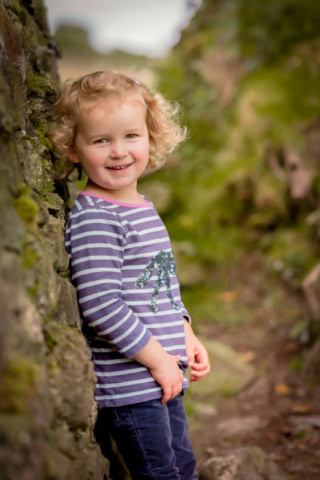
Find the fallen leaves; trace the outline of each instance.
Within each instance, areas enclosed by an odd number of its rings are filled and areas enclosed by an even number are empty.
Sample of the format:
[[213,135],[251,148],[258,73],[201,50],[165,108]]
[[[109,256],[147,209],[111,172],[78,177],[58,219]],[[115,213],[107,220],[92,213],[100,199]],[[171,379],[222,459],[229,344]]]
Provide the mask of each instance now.
[[306,404],[294,404],[291,409],[292,413],[301,414],[305,414],[309,413],[311,409],[310,405]]
[[283,395],[287,395],[291,392],[291,388],[287,385],[282,383],[279,383],[275,385],[274,389],[276,393]]
[[243,352],[240,354],[243,359],[246,363],[249,363],[253,361],[256,357],[256,353],[252,351],[245,351],[247,352]]
[[234,301],[239,297],[240,293],[239,291],[235,290],[231,291],[225,291],[220,293],[219,296],[220,300],[221,300],[226,303],[230,303]]

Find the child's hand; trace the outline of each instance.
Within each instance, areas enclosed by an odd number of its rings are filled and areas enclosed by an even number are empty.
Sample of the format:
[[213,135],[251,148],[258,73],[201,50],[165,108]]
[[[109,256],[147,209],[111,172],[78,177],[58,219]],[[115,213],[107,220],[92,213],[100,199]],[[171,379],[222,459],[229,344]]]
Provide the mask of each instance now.
[[161,403],[164,404],[175,397],[181,392],[182,388],[183,379],[183,375],[181,371],[178,366],[178,362],[180,361],[180,355],[171,355],[166,353],[163,358],[163,359],[156,368],[150,368],[150,372],[155,380],[159,383],[163,391],[163,395]]
[[162,403],[164,404],[169,400],[177,396],[182,391],[183,375],[178,366],[178,362],[180,361],[180,355],[170,355],[152,335],[148,342],[133,358],[140,363],[146,366],[155,380],[159,383],[163,391]]
[[185,336],[186,348],[189,366],[191,367],[190,382],[192,382],[203,379],[210,371],[210,365],[207,350],[194,334],[190,325],[186,318],[184,323],[185,329]]

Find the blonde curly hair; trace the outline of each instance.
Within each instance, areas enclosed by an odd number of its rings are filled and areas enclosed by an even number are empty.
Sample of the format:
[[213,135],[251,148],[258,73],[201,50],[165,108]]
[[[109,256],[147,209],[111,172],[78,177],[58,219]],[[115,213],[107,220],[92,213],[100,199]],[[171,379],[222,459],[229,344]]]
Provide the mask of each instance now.
[[77,166],[68,159],[68,155],[73,148],[77,132],[77,125],[80,115],[87,109],[94,106],[100,99],[118,98],[122,100],[128,95],[139,94],[143,99],[146,106],[146,122],[150,138],[152,141],[147,168],[157,168],[163,164],[167,155],[171,154],[186,137],[186,127],[181,127],[179,123],[180,105],[176,102],[169,102],[158,92],[153,93],[144,83],[118,72],[100,71],[85,75],[66,85],[54,106],[53,119],[53,125],[49,133],[50,138],[57,156],[67,161],[62,176],[68,176]]

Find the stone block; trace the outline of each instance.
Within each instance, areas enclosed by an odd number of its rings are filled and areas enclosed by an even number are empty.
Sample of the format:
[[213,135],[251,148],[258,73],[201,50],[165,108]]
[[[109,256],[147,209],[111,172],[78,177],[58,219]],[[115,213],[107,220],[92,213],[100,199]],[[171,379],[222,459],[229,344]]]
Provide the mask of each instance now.
[[252,446],[253,447],[246,447],[224,452],[215,454],[207,460],[199,467],[200,477],[201,480],[288,480],[287,476],[283,473],[274,461],[260,448]]

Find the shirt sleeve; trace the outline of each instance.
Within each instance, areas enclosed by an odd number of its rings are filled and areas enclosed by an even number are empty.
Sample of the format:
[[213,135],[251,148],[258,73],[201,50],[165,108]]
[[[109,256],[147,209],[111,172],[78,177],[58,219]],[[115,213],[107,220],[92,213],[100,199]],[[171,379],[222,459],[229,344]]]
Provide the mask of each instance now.
[[183,302],[180,300],[178,303],[182,310],[182,314],[184,318],[185,316],[187,320],[190,324],[191,326],[192,321],[191,317],[186,308]]
[[113,345],[124,357],[131,358],[141,350],[148,342],[151,335],[145,326],[122,299],[122,274],[121,270],[126,242],[126,230],[116,215],[98,208],[91,208],[74,213],[69,220],[66,233],[67,243],[67,250],[70,257],[72,281],[77,290],[78,301],[84,322],[100,336]]

